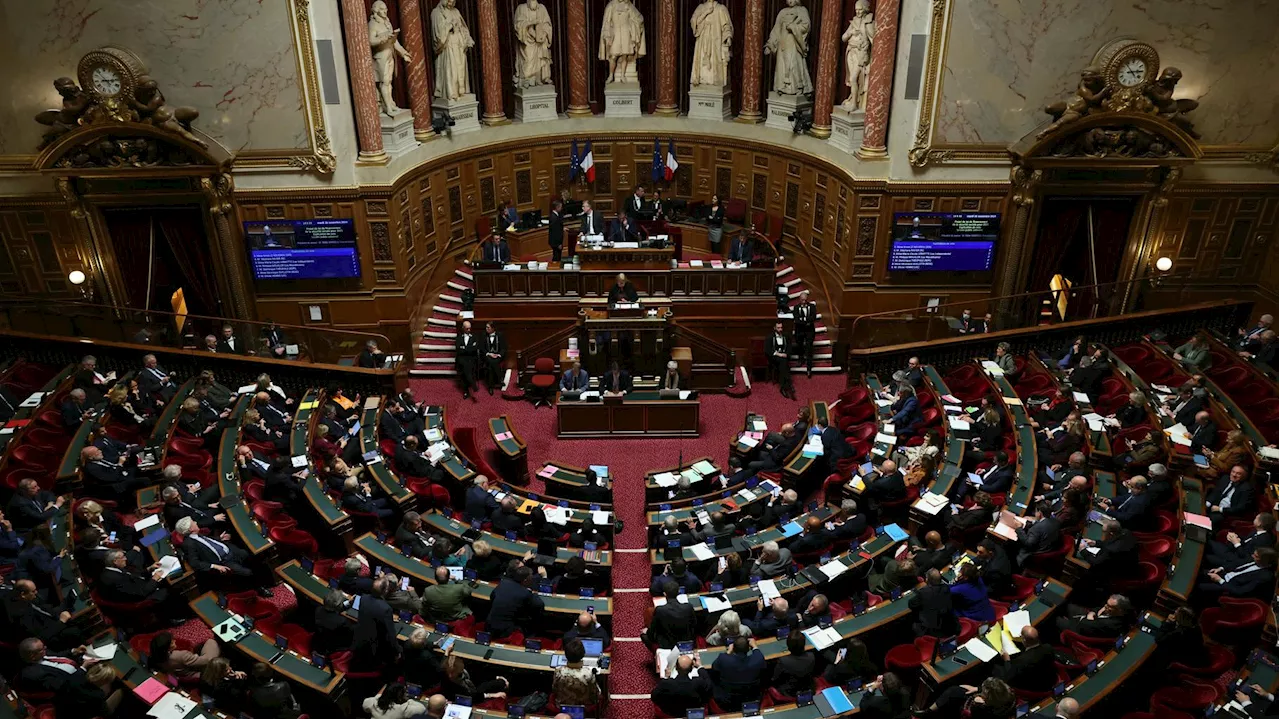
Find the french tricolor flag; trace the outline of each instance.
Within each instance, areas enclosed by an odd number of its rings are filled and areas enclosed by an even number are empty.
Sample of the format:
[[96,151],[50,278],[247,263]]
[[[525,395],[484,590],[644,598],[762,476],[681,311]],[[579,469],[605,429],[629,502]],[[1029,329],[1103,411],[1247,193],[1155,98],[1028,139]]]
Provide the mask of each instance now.
[[594,163],[592,145],[591,141],[588,141],[583,155],[580,162],[581,171],[583,172],[588,182],[594,182],[596,174],[594,168]]
[[669,141],[669,145],[666,157],[666,164],[664,172],[664,179],[669,182],[672,180],[679,166],[676,156],[673,137]]

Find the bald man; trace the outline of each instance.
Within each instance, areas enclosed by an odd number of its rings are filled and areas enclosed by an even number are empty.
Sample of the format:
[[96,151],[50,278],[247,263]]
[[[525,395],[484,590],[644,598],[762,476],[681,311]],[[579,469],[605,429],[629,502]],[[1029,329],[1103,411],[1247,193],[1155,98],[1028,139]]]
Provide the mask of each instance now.
[[1056,708],[1055,719],[1079,719],[1080,715],[1080,710],[1078,702],[1072,698],[1064,698],[1058,703]]
[[1044,692],[1051,691],[1057,681],[1054,652],[1051,646],[1041,643],[1037,629],[1033,626],[1026,626],[1021,630],[1022,651],[1012,656],[1002,651],[1001,656],[1003,663],[993,669],[993,676],[1003,680],[1012,687],[1025,691]]
[[609,634],[596,620],[593,614],[582,612],[578,616],[574,626],[564,634],[563,643],[567,644],[571,639],[599,639],[608,642]]
[[448,699],[443,694],[434,694],[427,700],[427,709],[424,716],[430,719],[442,719],[449,703]]
[[7,626],[9,642],[14,643],[28,637],[36,637],[54,651],[67,650],[79,646],[84,640],[82,633],[74,627],[67,625],[71,618],[70,612],[60,611],[39,598],[35,583],[27,579],[21,579],[16,582],[12,593],[4,604],[4,609],[8,619]]
[[829,535],[824,529],[823,522],[819,517],[810,515],[805,521],[802,535],[794,540],[791,546],[792,554],[814,554],[829,547],[831,543]]
[[698,671],[695,677],[692,672],[699,663],[694,656],[680,655],[676,661],[668,667],[667,673],[659,680],[651,694],[651,701],[665,713],[670,716],[685,716],[688,709],[705,707],[713,691],[706,671]]

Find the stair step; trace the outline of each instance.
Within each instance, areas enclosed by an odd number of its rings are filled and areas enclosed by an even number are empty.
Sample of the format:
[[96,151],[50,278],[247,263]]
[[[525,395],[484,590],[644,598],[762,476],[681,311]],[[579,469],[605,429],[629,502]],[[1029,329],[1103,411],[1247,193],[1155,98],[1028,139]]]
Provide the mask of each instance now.
[[789,289],[804,281],[801,278],[797,277],[782,283],[781,284],[785,287]]
[[455,275],[463,278],[468,281],[474,281],[473,275],[465,271],[460,268],[455,269]]
[[425,356],[419,355],[416,359],[417,364],[452,364],[456,361],[456,357]]
[[456,331],[444,332],[446,331],[428,330],[423,332],[423,336],[425,337],[437,339],[449,339],[451,340],[456,339],[457,334]]
[[[418,350],[421,352],[454,352],[456,348],[452,345],[419,343]],[[815,346],[819,343],[815,342]]]
[[446,376],[448,377],[457,376],[456,370],[452,369],[412,369],[409,371],[412,376]]
[[782,277],[792,272],[792,268],[788,265],[783,265],[778,267],[775,273],[775,277]]
[[458,304],[462,303],[461,297],[442,293],[438,298],[439,301],[444,302],[448,302]]
[[433,317],[429,317],[427,321],[429,325],[444,326],[456,328],[456,319],[448,319]]
[[455,316],[459,315],[461,310],[457,308],[440,305],[433,306],[433,312]]
[[[842,368],[837,366],[820,366],[815,364],[813,368],[813,373],[818,374],[833,374],[843,372]],[[806,368],[802,366],[793,366],[791,369],[792,374],[802,374],[806,373]]]
[[828,339],[824,339],[820,340],[816,340],[812,343],[815,347],[822,346],[831,346],[832,342]]
[[[814,356],[815,361],[824,360],[824,359],[829,360],[832,358],[832,352],[822,353],[815,352],[813,356]],[[795,354],[789,355],[789,359],[796,361],[799,361],[799,355]]]

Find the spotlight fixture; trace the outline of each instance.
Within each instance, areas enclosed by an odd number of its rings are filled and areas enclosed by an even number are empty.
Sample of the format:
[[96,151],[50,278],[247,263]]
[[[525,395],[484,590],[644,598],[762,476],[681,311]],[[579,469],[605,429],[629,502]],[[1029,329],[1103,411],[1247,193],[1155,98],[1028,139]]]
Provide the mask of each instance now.
[[433,132],[438,135],[448,134],[451,135],[451,128],[457,123],[448,112],[442,112],[437,114],[433,114],[431,126]]

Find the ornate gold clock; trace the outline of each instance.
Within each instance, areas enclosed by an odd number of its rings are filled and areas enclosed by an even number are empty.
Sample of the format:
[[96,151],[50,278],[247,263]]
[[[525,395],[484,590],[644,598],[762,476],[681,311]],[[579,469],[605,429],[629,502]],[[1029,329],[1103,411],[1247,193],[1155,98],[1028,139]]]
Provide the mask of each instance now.
[[81,86],[88,93],[116,119],[124,121],[129,120],[130,108],[139,79],[147,73],[147,69],[140,59],[130,51],[114,46],[106,46],[89,52],[80,59],[77,70],[77,76]]
[[1158,78],[1160,67],[1158,53],[1150,44],[1129,38],[1124,38],[1110,42],[1094,55],[1093,67],[1099,70],[1109,92],[1106,103],[1111,110],[1139,109],[1145,99],[1145,89]]

